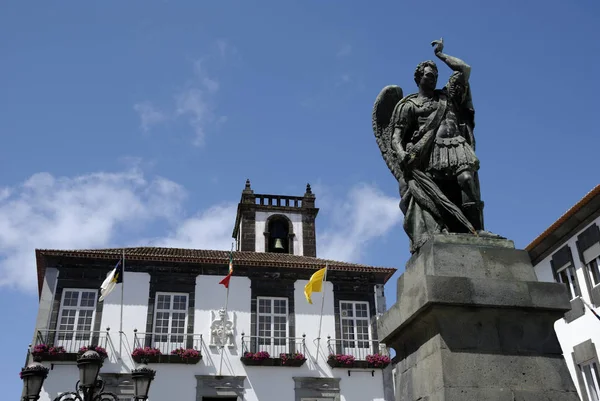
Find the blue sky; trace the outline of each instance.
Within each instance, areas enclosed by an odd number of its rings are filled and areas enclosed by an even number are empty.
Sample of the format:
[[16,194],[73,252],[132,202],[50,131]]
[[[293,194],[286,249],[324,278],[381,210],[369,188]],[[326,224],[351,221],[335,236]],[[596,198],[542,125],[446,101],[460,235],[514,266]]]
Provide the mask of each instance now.
[[[396,183],[381,158],[371,130],[371,112],[375,97],[386,84],[399,84],[406,94],[414,91],[413,72],[419,62],[434,57],[429,42],[443,36],[447,53],[463,58],[473,67],[471,81],[476,113],[476,134],[487,229],[513,239],[522,248],[598,183],[598,94],[600,90],[598,41],[600,10],[597,0],[483,2],[474,0],[446,2],[238,1],[204,2],[197,1],[57,2],[4,2],[0,20],[0,54],[0,130],[3,140],[0,152],[0,299],[4,350],[0,363],[0,374],[6,399],[20,395],[18,373],[33,332],[36,310],[34,248],[80,248],[146,244],[229,249],[234,210],[247,177],[257,193],[303,194],[306,182],[312,183],[320,211],[318,222],[318,255],[401,269],[409,256],[407,240],[401,228]],[[386,288],[389,304],[394,301],[395,277]],[[449,76],[448,68],[440,64],[440,86]]]

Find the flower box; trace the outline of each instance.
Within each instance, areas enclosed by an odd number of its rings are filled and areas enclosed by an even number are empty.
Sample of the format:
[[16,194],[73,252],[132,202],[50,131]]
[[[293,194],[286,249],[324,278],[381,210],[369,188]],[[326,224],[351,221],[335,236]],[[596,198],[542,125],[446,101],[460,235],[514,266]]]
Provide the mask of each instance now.
[[367,360],[356,360],[353,355],[335,354],[330,354],[327,361],[328,365],[334,368],[355,368],[359,369],[376,368],[382,368],[385,366],[377,366],[379,365],[383,365],[383,362],[389,362],[389,358],[386,360],[376,355],[374,356],[367,356]]
[[185,358],[178,355],[150,355],[148,356],[132,356],[132,359],[137,363],[157,363],[180,364],[197,364],[202,360],[202,356]]
[[247,366],[276,366],[276,359],[272,358],[258,359],[254,359],[251,357],[242,357],[240,358],[243,364]]
[[383,369],[387,367],[390,363],[375,364],[369,363],[368,363],[368,368],[381,369]]
[[34,358],[38,358],[42,361],[55,362],[76,362],[79,355],[76,353],[36,353],[33,354]]
[[354,368],[359,369],[374,368],[371,366],[369,366],[369,363],[365,361],[359,360],[355,360],[351,362],[344,362],[338,361],[334,359],[328,359],[327,364],[333,368],[348,368],[346,369]]
[[391,360],[389,356],[378,354],[373,354],[371,355],[367,355],[365,359],[368,364],[369,368],[383,369],[388,366],[391,362]]
[[180,348],[172,351],[170,355],[163,355],[159,349],[148,347],[143,348],[136,348],[132,353],[132,359],[138,363],[164,363],[187,364],[196,364],[203,358],[200,352],[194,349],[188,349]]
[[33,349],[31,353],[34,359],[38,361],[77,361],[78,353],[67,353],[63,346],[56,346],[44,344],[38,344]]
[[289,359],[285,360],[280,358],[275,359],[277,366],[294,367],[299,367],[303,365],[306,361],[306,359]]
[[249,352],[245,352],[241,358],[242,363],[247,366],[275,366],[275,359],[270,357],[269,353],[265,351],[260,351],[255,353]]
[[199,363],[202,358],[201,354],[197,356],[184,357],[176,354],[170,355],[162,355],[159,357],[160,363],[184,364],[195,364]]
[[280,354],[280,358],[276,358],[276,365],[278,366],[295,367],[299,367],[303,365],[306,361],[305,356],[301,353],[297,352],[292,354],[284,353]]

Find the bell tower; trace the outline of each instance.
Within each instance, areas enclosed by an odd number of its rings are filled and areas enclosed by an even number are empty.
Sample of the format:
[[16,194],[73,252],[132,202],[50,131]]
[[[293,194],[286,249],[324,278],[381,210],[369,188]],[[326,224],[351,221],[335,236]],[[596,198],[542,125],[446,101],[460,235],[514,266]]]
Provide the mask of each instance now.
[[316,257],[316,237],[315,220],[319,209],[315,207],[315,196],[312,192],[310,184],[306,184],[306,193],[302,196],[255,194],[251,187],[250,180],[246,180],[245,188],[242,192],[241,199],[238,205],[236,220],[232,236],[236,239],[238,251],[283,253],[304,256]]

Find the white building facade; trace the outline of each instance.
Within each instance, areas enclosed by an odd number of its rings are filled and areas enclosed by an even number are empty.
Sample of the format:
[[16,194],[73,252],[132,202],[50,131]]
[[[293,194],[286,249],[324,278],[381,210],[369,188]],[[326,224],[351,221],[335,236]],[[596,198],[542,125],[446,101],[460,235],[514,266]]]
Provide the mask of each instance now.
[[592,310],[600,315],[600,184],[569,210],[526,248],[530,255],[539,281],[554,281],[563,283],[567,286],[571,299],[571,310],[561,319],[556,322],[554,328],[562,348],[564,357],[582,401],[600,401],[600,361],[598,352],[600,351],[600,319],[593,314]]
[[[393,401],[392,366],[383,366],[372,359],[387,355],[386,347],[378,342],[375,320],[386,309],[383,286],[396,270],[317,259],[316,249],[314,196],[308,187],[304,197],[255,195],[247,182],[239,207],[233,236],[237,239],[237,249],[233,254],[234,273],[230,280],[228,301],[225,286],[218,284],[228,273],[229,252],[222,251],[144,247],[136,248],[65,251],[61,250],[37,250],[38,277],[40,286],[40,305],[29,360],[36,354],[50,370],[39,400],[50,401],[60,393],[73,390],[78,377],[75,360],[82,346],[99,346],[106,350],[107,355],[100,374],[108,391],[114,392],[124,401],[134,401],[130,373],[144,357],[157,372],[150,390],[150,401],[174,399],[181,401],[241,400],[250,401]],[[121,257],[125,253],[123,282],[102,302],[98,301],[100,284]],[[323,292],[312,294],[313,304],[306,302],[304,288],[312,274],[327,265],[328,273]],[[348,358],[340,355],[352,356],[355,361],[343,364]]]

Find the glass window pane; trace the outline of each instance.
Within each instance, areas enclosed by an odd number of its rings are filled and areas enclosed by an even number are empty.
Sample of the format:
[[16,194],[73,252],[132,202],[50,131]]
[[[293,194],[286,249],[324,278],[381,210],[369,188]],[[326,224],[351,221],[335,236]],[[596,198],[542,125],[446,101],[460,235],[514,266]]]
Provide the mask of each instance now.
[[583,371],[590,401],[599,401],[599,389],[597,389],[594,379],[591,365],[585,365],[582,369]]
[[80,306],[85,307],[93,307],[95,306],[96,294],[95,292],[91,292],[87,291],[81,293],[81,301]]
[[78,291],[66,291],[63,295],[63,306],[72,306],[76,307],[78,305],[79,293]]
[[571,299],[574,298],[574,295],[572,287],[570,285],[569,278],[567,273],[567,269],[564,269],[557,273],[559,283],[564,283],[567,287],[568,292]]
[[600,272],[598,263],[598,259],[595,259],[590,262],[588,266],[594,285],[596,285],[600,284]]
[[173,299],[173,309],[176,310],[185,310],[187,307],[187,297],[185,296],[174,296]]
[[576,275],[575,269],[572,265],[567,269],[569,273],[569,275],[570,283],[572,287],[572,290],[574,294],[574,297],[581,296],[581,294],[578,287],[577,282],[575,275]]

